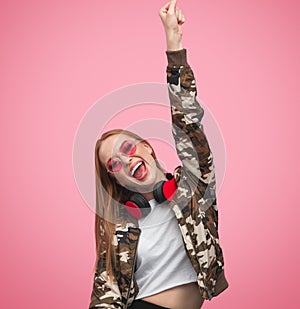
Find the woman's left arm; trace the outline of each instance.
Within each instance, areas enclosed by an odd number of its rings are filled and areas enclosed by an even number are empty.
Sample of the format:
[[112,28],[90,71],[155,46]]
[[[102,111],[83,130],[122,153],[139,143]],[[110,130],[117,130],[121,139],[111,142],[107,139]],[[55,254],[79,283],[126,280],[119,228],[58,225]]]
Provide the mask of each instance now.
[[214,189],[215,184],[215,180],[213,156],[207,139],[203,129],[203,124],[201,123],[204,113],[203,109],[197,100],[197,91],[195,78],[193,72],[186,59],[186,49],[174,51],[166,51],[168,61],[168,65],[166,70],[167,74],[168,89],[170,102],[173,128],[173,136],[175,141],[177,154],[181,161],[185,171],[194,183],[200,181],[204,191],[207,185],[210,185],[210,189]]
[[[181,26],[184,22],[184,17],[180,9],[176,8],[176,0],[168,2],[161,10],[159,14],[163,23],[166,35],[167,50],[166,52],[168,60],[167,75],[168,88],[170,101],[173,127],[173,135],[175,140],[177,153],[183,165],[183,169],[188,179],[198,187],[203,195],[206,194],[208,198],[214,196],[215,180],[213,158],[208,142],[203,130],[202,120],[204,111],[197,100],[197,92],[196,81],[192,70],[187,61],[186,49],[182,48],[182,30]],[[206,189],[209,184],[209,190]]]

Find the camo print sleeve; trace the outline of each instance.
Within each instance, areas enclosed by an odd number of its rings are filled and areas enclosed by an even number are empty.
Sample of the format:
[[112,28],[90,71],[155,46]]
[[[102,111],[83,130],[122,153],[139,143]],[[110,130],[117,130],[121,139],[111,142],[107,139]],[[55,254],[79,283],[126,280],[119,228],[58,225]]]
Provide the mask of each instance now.
[[123,305],[120,298],[120,293],[119,288],[117,283],[115,282],[108,284],[106,270],[102,271],[96,271],[94,275],[94,280],[93,287],[89,309],[103,308],[107,308],[122,309]]
[[[119,309],[123,309],[124,305],[121,300],[121,295],[119,287],[117,281],[114,280],[112,283],[109,282],[106,270],[106,251],[102,251],[100,255],[98,261],[97,267],[94,276],[93,287],[91,295],[91,299],[89,309],[104,308]],[[103,232],[103,227],[99,230]]]
[[[168,90],[170,102],[173,127],[172,131],[176,146],[177,154],[183,165],[183,171],[190,181],[197,184],[198,190],[202,185],[202,197],[206,189],[205,194],[210,197],[215,188],[215,180],[213,158],[207,139],[205,135],[201,121],[205,112],[197,100],[197,91],[195,78],[192,70],[187,62],[186,49],[182,49],[177,51],[166,51],[168,60],[167,73]],[[208,184],[210,188],[207,190]]]

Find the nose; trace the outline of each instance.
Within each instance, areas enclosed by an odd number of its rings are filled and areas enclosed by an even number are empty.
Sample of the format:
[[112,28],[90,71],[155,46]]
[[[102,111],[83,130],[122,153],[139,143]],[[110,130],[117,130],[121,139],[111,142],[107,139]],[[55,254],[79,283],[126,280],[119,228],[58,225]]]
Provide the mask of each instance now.
[[132,160],[132,157],[125,155],[121,153],[119,153],[119,156],[122,162],[123,163],[127,165],[131,165],[130,164]]

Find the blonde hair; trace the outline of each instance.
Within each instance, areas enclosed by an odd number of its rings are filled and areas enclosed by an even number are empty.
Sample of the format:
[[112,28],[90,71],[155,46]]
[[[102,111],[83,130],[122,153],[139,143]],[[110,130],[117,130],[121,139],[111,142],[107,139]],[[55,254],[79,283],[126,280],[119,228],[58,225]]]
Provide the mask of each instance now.
[[127,201],[133,193],[119,184],[111,174],[107,172],[106,168],[99,159],[99,150],[104,140],[111,136],[115,135],[124,134],[139,141],[144,142],[150,146],[152,150],[152,155],[156,162],[158,168],[164,172],[165,172],[161,166],[157,161],[156,155],[152,147],[147,140],[145,140],[133,132],[121,129],[113,129],[102,134],[101,138],[97,140],[95,147],[96,191],[96,203],[95,226],[96,254],[96,259],[94,269],[97,269],[99,258],[101,253],[106,253],[106,263],[105,267],[107,272],[109,281],[113,282],[113,267],[116,262],[116,257],[115,246],[112,245],[112,240],[116,227],[116,223],[119,219],[126,221],[128,218],[125,211],[121,215],[122,208],[118,207],[119,203]]

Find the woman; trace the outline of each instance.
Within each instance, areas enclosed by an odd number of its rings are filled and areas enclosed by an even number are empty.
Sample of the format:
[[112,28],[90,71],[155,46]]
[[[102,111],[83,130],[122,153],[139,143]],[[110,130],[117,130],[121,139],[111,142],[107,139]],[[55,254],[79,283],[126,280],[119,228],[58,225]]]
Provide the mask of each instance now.
[[181,26],[184,22],[184,16],[176,6],[176,0],[167,3],[159,12],[166,34],[168,67],[166,71],[171,109],[173,132],[177,153],[183,165],[175,168],[173,175],[164,171],[158,162],[152,146],[145,140],[131,132],[123,130],[114,130],[104,133],[97,142],[95,148],[97,213],[95,223],[96,248],[97,252],[93,289],[89,308],[104,308],[157,309],[161,308],[178,309],[200,309],[205,299],[210,300],[229,287],[224,272],[224,262],[218,234],[218,214],[216,202],[213,158],[201,123],[203,111],[196,98],[197,90],[194,76],[186,58],[186,50],[182,46],[182,31]]

